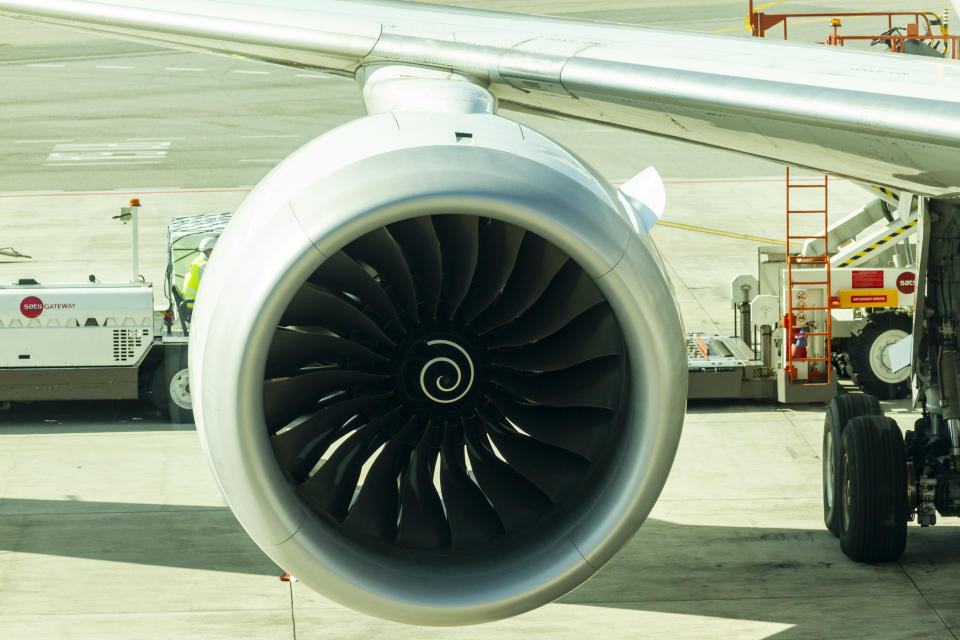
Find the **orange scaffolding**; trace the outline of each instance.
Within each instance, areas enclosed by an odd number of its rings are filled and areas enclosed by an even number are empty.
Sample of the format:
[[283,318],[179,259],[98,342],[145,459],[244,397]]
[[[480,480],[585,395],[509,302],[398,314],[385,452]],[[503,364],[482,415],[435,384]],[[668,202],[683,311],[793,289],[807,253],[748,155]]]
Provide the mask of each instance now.
[[[823,43],[829,45],[844,46],[845,41],[869,40],[873,43],[880,41],[886,42],[889,50],[903,54],[905,42],[918,40],[935,43],[944,42],[944,51],[951,59],[960,59],[960,36],[952,36],[938,14],[928,11],[890,11],[856,12],[802,13],[767,13],[754,10],[753,0],[748,0],[748,8],[752,35],[765,38],[769,29],[782,23],[783,40],[788,39],[788,21],[792,18],[829,18],[832,30]],[[887,19],[888,33],[873,35],[841,35],[839,31],[843,17],[878,17]],[[892,34],[895,16],[914,20],[905,24],[906,34]],[[940,34],[933,34],[933,27],[939,27]],[[921,23],[925,27],[921,33]]]
[[[832,318],[830,313],[832,284],[828,248],[828,177],[824,174],[822,182],[791,181],[790,168],[786,167],[786,240],[788,249],[787,262],[787,307],[783,323],[786,341],[784,367],[792,384],[813,385],[826,385],[831,383],[832,357],[831,350]],[[823,208],[793,208],[791,192],[798,189],[823,189]],[[798,357],[793,354],[793,342],[801,338],[808,339],[819,336],[823,337],[824,348],[822,357],[806,356]],[[822,232],[813,234],[809,232],[797,233],[795,225],[791,223],[792,217],[822,215],[823,221]],[[822,254],[810,255],[790,255],[789,248],[797,240],[807,240],[822,239]],[[823,304],[810,306],[796,293],[809,286],[824,287]],[[825,273],[824,279],[814,281],[805,279],[795,280],[795,269],[818,268]],[[800,362],[812,363],[806,378],[799,378],[797,365]],[[823,326],[818,326],[808,312],[821,312],[824,317]],[[823,363],[822,375],[814,375],[819,370],[815,365],[819,362]]]

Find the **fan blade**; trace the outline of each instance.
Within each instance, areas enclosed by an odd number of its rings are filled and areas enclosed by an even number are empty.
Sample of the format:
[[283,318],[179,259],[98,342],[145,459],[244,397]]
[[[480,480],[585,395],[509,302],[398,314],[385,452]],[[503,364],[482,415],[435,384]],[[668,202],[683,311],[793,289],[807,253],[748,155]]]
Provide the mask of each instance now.
[[278,431],[295,418],[306,412],[318,402],[325,395],[334,390],[345,390],[354,385],[377,382],[388,378],[388,376],[358,371],[335,369],[321,370],[286,378],[265,379],[263,387],[263,400],[266,424],[274,432]]
[[387,228],[381,227],[360,237],[345,248],[345,252],[352,257],[370,265],[376,270],[382,282],[388,285],[404,311],[412,327],[418,320],[416,295],[412,274],[401,249]]
[[280,325],[320,325],[332,330],[339,334],[352,338],[354,332],[363,336],[374,343],[380,345],[394,346],[394,342],[381,330],[379,326],[359,309],[348,302],[308,281],[294,297],[280,321]]
[[398,316],[395,307],[382,287],[367,270],[342,251],[338,251],[325,261],[308,280],[338,293],[344,292],[353,295],[368,305],[381,319],[385,321],[398,333],[405,334],[405,329]]
[[594,462],[603,449],[613,423],[613,414],[607,410],[592,408],[561,408],[536,405],[519,404],[502,392],[493,392],[488,395],[496,407],[516,427],[540,441],[563,448]]
[[569,258],[564,252],[534,234],[526,234],[521,245],[516,264],[500,297],[489,309],[478,317],[470,327],[478,334],[482,334],[511,321],[531,307],[544,292],[553,278]]
[[488,335],[486,341],[488,348],[522,345],[539,340],[554,334],[582,313],[605,300],[604,296],[590,276],[573,261],[568,261],[552,281],[544,293],[533,306],[513,323]]
[[415,433],[419,428],[416,418],[410,418],[405,427],[386,444],[372,465],[363,481],[356,499],[343,523],[344,528],[383,540],[393,541],[396,537],[400,499],[398,487],[398,479],[403,467],[409,460],[412,446],[407,443],[415,437]]
[[442,260],[440,244],[430,217],[420,217],[402,221],[389,225],[390,232],[402,248],[419,285],[424,307],[421,312],[425,318],[435,318],[442,285]]
[[269,350],[265,370],[265,377],[272,378],[294,373],[303,366],[314,363],[335,363],[348,368],[357,365],[376,368],[389,363],[389,359],[363,346],[326,331],[316,332],[300,329],[281,328],[277,329]]
[[507,532],[514,532],[532,523],[551,507],[551,501],[538,488],[499,459],[493,452],[482,433],[479,425],[472,418],[464,424],[470,463],[478,485],[496,512]]
[[346,515],[351,501],[356,491],[362,467],[367,460],[386,439],[382,430],[398,420],[402,408],[396,408],[390,412],[363,425],[339,445],[336,449],[311,477],[297,487],[297,492],[311,507],[341,521]]
[[441,492],[451,533],[453,549],[476,545],[504,533],[504,527],[493,508],[477,485],[470,478],[466,470],[464,445],[452,436],[453,429],[448,428],[445,434],[440,457],[440,478]]
[[271,441],[276,455],[281,464],[300,483],[334,441],[339,437],[341,430],[348,419],[360,412],[374,409],[395,396],[392,392],[376,395],[355,397],[330,404],[294,423],[289,428],[273,435]]
[[434,428],[429,423],[411,457],[401,482],[401,506],[396,543],[401,546],[411,548],[447,548],[450,543],[450,533],[444,513],[442,502],[433,483],[436,453],[430,443],[437,437]]
[[584,477],[589,468],[588,460],[562,449],[538,441],[529,436],[522,435],[504,426],[502,416],[498,416],[488,408],[479,412],[493,443],[512,469],[529,480],[548,496],[556,506],[571,494]]
[[452,319],[471,285],[477,263],[478,247],[478,220],[477,216],[455,215],[439,215],[432,218],[441,247],[444,273],[443,287],[444,301],[443,315],[448,319]]
[[529,376],[523,376],[502,371],[495,371],[491,377],[493,381],[512,393],[532,402],[557,407],[594,407],[618,411],[622,393],[620,357],[607,357],[593,360],[561,371]]
[[599,304],[584,312],[558,332],[533,344],[518,349],[497,351],[491,355],[490,364],[523,371],[554,371],[567,368],[600,357],[623,354],[624,349],[621,332],[609,304]]
[[495,300],[502,290],[514,268],[523,238],[526,232],[521,228],[498,220],[486,219],[479,224],[479,253],[474,282],[461,307],[460,314],[466,324],[470,323]]

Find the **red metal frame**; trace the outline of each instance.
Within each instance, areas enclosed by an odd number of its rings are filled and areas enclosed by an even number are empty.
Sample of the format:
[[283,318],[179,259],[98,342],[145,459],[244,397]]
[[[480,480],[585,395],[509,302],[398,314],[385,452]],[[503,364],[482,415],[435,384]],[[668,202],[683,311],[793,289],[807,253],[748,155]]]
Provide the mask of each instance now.
[[[907,24],[907,34],[846,36],[839,34],[839,20],[832,27],[832,31],[823,44],[843,46],[845,40],[887,40],[890,50],[903,53],[903,41],[919,39],[926,41],[944,41],[952,59],[960,59],[960,36],[950,36],[941,25],[941,35],[933,35],[931,18],[941,19],[937,14],[927,11],[885,11],[863,12],[799,13],[770,14],[754,10],[754,0],[748,0],[749,16],[752,34],[757,37],[766,37],[767,31],[778,24],[783,23],[783,40],[788,39],[788,19],[793,18],[832,18],[839,19],[845,17],[887,17],[888,29],[892,29],[894,16],[913,18],[913,22]],[[920,32],[921,19],[926,25],[925,33]]]

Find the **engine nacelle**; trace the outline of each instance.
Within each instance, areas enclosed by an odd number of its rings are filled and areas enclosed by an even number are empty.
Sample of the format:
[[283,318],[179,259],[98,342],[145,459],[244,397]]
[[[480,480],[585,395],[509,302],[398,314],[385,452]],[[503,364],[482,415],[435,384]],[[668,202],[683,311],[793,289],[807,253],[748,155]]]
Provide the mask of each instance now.
[[686,398],[686,352],[675,301],[655,251],[631,205],[575,156],[531,130],[495,116],[403,112],[366,117],[325,134],[286,158],[246,199],[219,241],[200,288],[192,329],[190,363],[197,424],[222,492],[246,531],[276,563],[325,596],[366,613],[408,623],[442,625],[478,623],[521,613],[564,595],[598,571],[635,533],[662,490],[678,444]]

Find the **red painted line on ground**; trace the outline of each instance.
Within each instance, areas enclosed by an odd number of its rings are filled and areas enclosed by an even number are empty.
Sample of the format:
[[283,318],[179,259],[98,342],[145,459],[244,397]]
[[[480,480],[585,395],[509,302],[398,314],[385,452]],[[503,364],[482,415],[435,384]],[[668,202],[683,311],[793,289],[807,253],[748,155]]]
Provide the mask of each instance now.
[[[251,188],[208,188],[206,189],[168,190],[148,191],[117,191],[95,192],[61,192],[39,193],[14,193],[0,194],[0,198],[67,197],[107,196],[124,195],[153,195],[176,194],[209,193],[242,193],[251,191]],[[756,183],[785,182],[785,178],[746,178],[742,179],[726,178],[716,179],[684,179],[664,180],[664,184],[711,184],[734,183]],[[797,181],[819,181],[821,178],[805,178]],[[610,182],[617,186],[623,184],[624,180]],[[846,180],[841,178],[833,178],[833,180]]]

